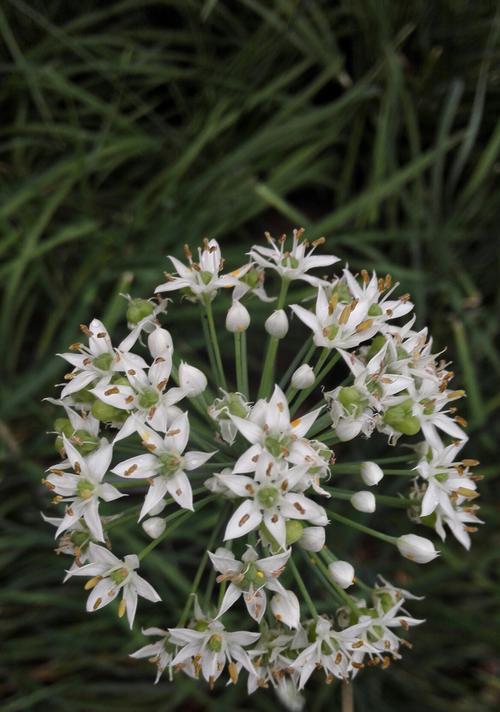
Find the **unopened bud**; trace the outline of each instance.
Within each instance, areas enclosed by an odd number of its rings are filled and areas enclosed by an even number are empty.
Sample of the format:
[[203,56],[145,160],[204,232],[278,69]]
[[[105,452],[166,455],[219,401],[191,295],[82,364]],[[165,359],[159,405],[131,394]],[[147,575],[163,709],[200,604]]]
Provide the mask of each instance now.
[[147,300],[139,298],[129,300],[129,303],[126,314],[128,323],[134,326],[147,317],[152,315],[154,311],[154,307],[152,303]]
[[340,441],[348,441],[354,439],[360,433],[362,426],[361,421],[355,420],[345,419],[338,422],[335,428],[335,432]]
[[314,371],[310,365],[306,364],[303,364],[293,373],[291,381],[293,387],[298,390],[309,388],[311,386],[312,386],[315,380],[315,376]]
[[373,486],[378,484],[382,479],[384,475],[383,470],[374,462],[367,461],[362,463],[361,468],[361,477],[364,483],[368,486]]
[[373,493],[368,491],[359,491],[352,496],[350,500],[352,506],[357,510],[361,512],[368,513],[373,513],[376,508],[376,501],[375,497]]
[[268,318],[265,323],[265,329],[268,334],[276,338],[281,339],[287,335],[289,327],[288,320],[286,313],[282,308],[273,312]]
[[148,337],[148,347],[151,354],[154,358],[161,356],[167,351],[173,352],[173,342],[170,333],[165,328],[157,327]]
[[354,583],[354,579],[355,571],[352,565],[346,561],[337,560],[329,564],[329,572],[333,581],[338,584],[341,588],[346,589]]
[[301,547],[307,551],[318,552],[325,546],[325,527],[313,526],[311,527],[306,527],[303,531],[302,535],[298,542]]
[[142,523],[142,526],[147,535],[153,539],[157,539],[164,531],[166,527],[165,519],[160,517],[153,517],[146,520]]
[[235,299],[227,313],[226,320],[226,329],[233,333],[238,333],[246,331],[250,324],[250,314],[244,305],[239,301]]
[[207,379],[204,373],[199,369],[184,362],[181,362],[178,373],[179,383],[180,388],[184,391],[187,397],[191,398],[200,395],[207,388]]
[[422,564],[428,563],[437,557],[439,553],[435,548],[433,543],[429,539],[413,534],[401,535],[397,540],[396,544],[401,554],[406,558],[417,563]]

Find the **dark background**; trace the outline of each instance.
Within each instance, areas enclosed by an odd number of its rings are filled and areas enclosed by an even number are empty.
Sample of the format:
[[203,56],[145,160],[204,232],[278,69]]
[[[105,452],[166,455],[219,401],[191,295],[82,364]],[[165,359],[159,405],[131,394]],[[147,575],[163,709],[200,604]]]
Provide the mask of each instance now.
[[[464,406],[472,440],[467,454],[481,459],[483,516],[486,521],[469,554],[448,539],[439,563],[426,570],[411,570],[411,587],[427,598],[413,610],[429,622],[412,633],[415,648],[387,671],[367,670],[355,682],[356,712],[385,710],[479,712],[496,709],[500,703],[498,646],[499,558],[498,463],[500,358],[496,345],[499,306],[498,175],[500,168],[500,25],[495,2],[452,0],[422,1],[190,0],[82,2],[5,0],[0,4],[0,351],[1,565],[0,688],[3,712],[40,709],[90,711],[277,709],[273,696],[265,693],[246,699],[243,687],[220,689],[211,697],[204,686],[184,680],[152,686],[152,669],[125,656],[143,641],[137,630],[131,635],[107,608],[100,616],[85,616],[80,586],[60,584],[64,562],[52,553],[52,533],[38,515],[48,500],[38,480],[54,455],[47,431],[55,414],[41,399],[51,394],[65,367],[52,355],[76,339],[78,324],[98,314],[112,330],[125,313],[120,291],[148,297],[166,267],[165,255],[206,236],[218,238],[232,265],[268,229],[278,233],[302,224],[311,238],[326,235],[328,250],[349,261],[350,267],[390,271],[413,296],[420,325],[429,323],[438,349],[445,347],[469,396]],[[172,309],[168,320],[195,353],[200,343],[199,323]],[[319,684],[308,696],[308,711],[336,709],[338,689]],[[176,571],[164,566],[174,601]],[[366,557],[367,543],[358,539],[359,558]],[[257,354],[249,362],[258,369]]]

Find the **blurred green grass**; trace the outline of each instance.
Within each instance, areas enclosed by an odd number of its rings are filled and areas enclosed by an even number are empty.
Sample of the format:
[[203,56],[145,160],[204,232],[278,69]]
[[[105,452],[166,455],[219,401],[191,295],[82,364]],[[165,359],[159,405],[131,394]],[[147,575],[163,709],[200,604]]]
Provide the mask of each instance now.
[[[51,355],[75,339],[79,323],[99,314],[111,329],[123,316],[122,291],[145,297],[158,282],[165,255],[207,235],[221,240],[226,257],[232,262],[267,229],[278,233],[302,224],[311,238],[326,234],[328,248],[354,266],[391,272],[413,296],[420,324],[429,323],[438,349],[446,346],[468,395],[466,407],[472,441],[468,452],[482,460],[485,527],[476,536],[470,556],[448,541],[440,563],[429,571],[412,571],[414,589],[428,597],[417,613],[430,621],[412,636],[416,647],[388,671],[366,671],[355,682],[356,711],[416,710],[494,710],[500,702],[498,632],[500,598],[497,457],[500,366],[498,348],[499,278],[500,27],[495,2],[354,0],[346,1],[187,0],[83,2],[6,0],[0,7],[0,107],[0,345],[1,540],[0,696],[4,712],[45,709],[80,711],[158,709],[270,709],[277,706],[271,695],[243,697],[241,685],[210,697],[205,689],[186,681],[153,687],[150,671],[125,657],[142,639],[119,625],[112,614],[86,617],[80,587],[59,585],[64,562],[52,555],[53,538],[38,516],[47,501],[39,485],[42,468],[51,462],[51,409],[40,401],[60,378],[64,367]],[[184,583],[177,573],[197,556],[195,537],[179,533],[179,546],[159,562],[165,575],[163,595],[173,605]],[[322,686],[313,691],[307,708],[316,712],[336,707],[338,689]],[[195,321],[182,346],[195,352],[201,341]],[[186,320],[171,309],[172,330]]]

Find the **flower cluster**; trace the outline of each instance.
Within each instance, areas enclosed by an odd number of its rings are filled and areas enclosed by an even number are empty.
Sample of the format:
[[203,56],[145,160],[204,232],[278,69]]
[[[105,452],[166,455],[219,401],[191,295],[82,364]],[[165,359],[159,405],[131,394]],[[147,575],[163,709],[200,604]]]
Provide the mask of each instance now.
[[[43,481],[62,510],[60,516],[43,518],[56,527],[57,551],[73,558],[65,577],[87,576],[87,610],[92,613],[120,598],[116,612],[133,626],[139,597],[155,604],[161,596],[137,571],[149,554],[193,518],[209,522],[190,597],[179,605],[178,619],[142,631],[155,639],[132,654],[133,658],[147,658],[155,663],[158,675],[201,677],[212,687],[222,674],[234,685],[245,672],[249,695],[259,688],[272,688],[290,710],[303,708],[302,691],[312,674],[348,682],[366,665],[383,667],[400,658],[408,628],[423,623],[405,610],[406,601],[416,597],[379,577],[371,585],[360,578],[345,549],[342,526],[360,529],[416,563],[428,563],[439,555],[431,540],[413,532],[393,535],[366,525],[366,518],[384,505],[407,511],[407,522],[434,529],[443,540],[448,529],[466,549],[477,522],[475,460],[458,458],[467,440],[455,403],[465,392],[449,388],[453,373],[434,350],[426,329],[415,331],[410,295],[398,296],[390,278],[343,270],[341,274],[311,274],[311,270],[331,268],[339,258],[312,254],[325,240],[305,241],[302,230],[295,230],[291,241],[266,235],[269,246],[253,246],[243,264],[227,274],[218,242],[205,239],[196,256],[185,247],[186,263],[170,256],[175,274],[167,274],[152,300],[126,297],[129,334],[116,346],[99,318],[80,328],[85,338],[60,355],[70,366],[58,399],[47,399],[64,413],[54,421],[55,447],[60,456]],[[207,354],[191,353],[192,365],[180,358],[169,330],[166,293],[178,293],[199,307]],[[346,461],[342,444],[359,436],[366,438],[384,435],[392,447],[407,439],[403,454],[378,460]],[[271,305],[264,324],[266,335],[259,376],[249,372],[246,333],[254,319],[248,307],[255,299]],[[138,521],[149,541],[140,552],[116,556],[113,536]],[[279,347],[292,326],[297,331],[308,329],[284,372],[277,369]],[[387,474],[398,476],[405,490],[397,495],[377,494]],[[305,282],[306,300],[296,304],[289,296],[295,281]],[[226,337],[221,338],[218,306],[229,296],[225,317]],[[266,274],[279,282],[279,296],[269,296],[265,288]],[[235,342],[230,354],[220,346],[230,338]],[[216,512],[217,526],[199,512]],[[335,534],[329,542],[329,523],[335,523]],[[117,535],[118,549],[128,539]],[[363,515],[347,516],[349,507]]]

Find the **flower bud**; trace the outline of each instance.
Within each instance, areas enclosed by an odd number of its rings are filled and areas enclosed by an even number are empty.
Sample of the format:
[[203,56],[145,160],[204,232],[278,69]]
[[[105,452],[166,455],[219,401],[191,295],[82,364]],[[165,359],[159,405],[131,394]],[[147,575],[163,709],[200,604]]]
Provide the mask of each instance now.
[[405,435],[410,436],[417,434],[420,430],[420,423],[417,417],[413,415],[413,402],[411,399],[407,399],[399,404],[391,407],[387,409],[384,415],[384,422],[397,431]]
[[246,307],[237,300],[234,300],[230,308],[227,313],[226,320],[226,329],[233,333],[238,333],[246,331],[250,324],[250,315]]
[[299,390],[308,388],[313,385],[315,379],[315,375],[313,370],[311,366],[307,364],[302,364],[293,374],[291,380],[292,385],[295,389]]
[[433,543],[429,539],[413,534],[401,535],[397,540],[396,544],[401,554],[406,558],[417,563],[422,564],[427,563],[439,556],[439,552],[435,548]]
[[304,525],[298,520],[293,519],[286,521],[286,545],[289,546],[293,544],[298,541],[302,537],[304,529]]
[[286,313],[282,308],[273,312],[268,318],[265,323],[265,331],[271,336],[280,339],[284,338],[288,332],[289,327],[288,320]]
[[337,560],[329,564],[328,568],[332,580],[339,585],[342,589],[346,589],[354,583],[354,579],[355,571],[352,565],[346,561]]
[[127,411],[119,409],[100,400],[95,400],[92,405],[91,410],[91,414],[97,419],[103,422],[115,422],[124,421],[127,416]]
[[152,315],[154,311],[154,307],[152,303],[147,300],[139,298],[134,299],[130,299],[126,314],[128,323],[134,326],[147,317]]
[[308,551],[318,552],[322,549],[325,543],[325,528],[318,526],[311,526],[304,529],[301,537],[298,542],[302,548]]
[[178,373],[179,384],[180,388],[184,391],[187,397],[191,398],[199,395],[207,388],[207,378],[201,370],[184,362],[181,362]]
[[348,419],[340,420],[335,427],[335,432],[340,441],[348,441],[354,439],[361,431],[362,425],[361,421],[355,421]]
[[170,333],[165,329],[158,327],[148,336],[148,348],[154,359],[162,355],[165,351],[169,351],[173,352],[173,342]]
[[352,496],[350,500],[352,506],[357,510],[361,512],[369,513],[373,513],[376,508],[376,501],[375,497],[373,493],[368,491],[359,491]]
[[374,462],[367,461],[362,463],[361,468],[361,477],[364,483],[368,486],[373,486],[378,484],[382,479],[384,475],[383,470]]
[[142,523],[142,526],[147,535],[153,539],[157,539],[164,531],[166,527],[166,523],[164,518],[158,517],[149,518]]

